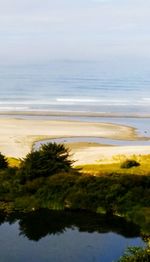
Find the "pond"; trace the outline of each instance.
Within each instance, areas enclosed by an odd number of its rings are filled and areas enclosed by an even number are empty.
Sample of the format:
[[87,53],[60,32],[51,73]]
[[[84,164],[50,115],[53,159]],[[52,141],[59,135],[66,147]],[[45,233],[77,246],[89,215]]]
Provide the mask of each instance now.
[[140,237],[139,228],[134,224],[127,222],[123,219],[118,217],[107,217],[104,215],[89,213],[81,211],[51,211],[45,209],[38,211],[34,211],[27,214],[14,214],[6,217],[2,213],[0,216],[0,262],[50,262],[94,262],[107,262],[116,261],[127,247],[132,245],[143,246],[144,242]]

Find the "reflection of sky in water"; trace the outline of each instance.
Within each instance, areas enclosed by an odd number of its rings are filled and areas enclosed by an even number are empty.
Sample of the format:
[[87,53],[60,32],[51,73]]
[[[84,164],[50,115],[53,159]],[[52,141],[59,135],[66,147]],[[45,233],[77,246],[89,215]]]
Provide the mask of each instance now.
[[18,223],[10,225],[7,223],[5,223],[0,226],[0,252],[1,262],[7,261],[8,262],[28,262],[26,261],[35,262],[39,261],[42,262],[71,262],[84,262],[82,261],[91,262],[101,262],[99,261],[106,262],[118,259],[126,248],[132,245],[136,245],[140,246],[143,245],[143,241],[139,237],[131,238],[126,238],[122,236],[112,232],[106,233],[95,233],[79,232],[77,228],[71,229],[66,229],[64,233],[53,235],[48,235],[38,241],[29,241],[26,237],[19,235]]

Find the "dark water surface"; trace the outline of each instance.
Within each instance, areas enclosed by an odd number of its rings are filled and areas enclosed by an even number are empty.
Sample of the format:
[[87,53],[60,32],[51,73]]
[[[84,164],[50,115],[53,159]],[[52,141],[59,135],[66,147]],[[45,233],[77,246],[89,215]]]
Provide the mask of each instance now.
[[31,212],[27,214],[23,214],[19,215],[15,214],[7,217],[1,214],[0,219],[1,226],[0,227],[0,261],[3,262],[52,262],[94,262],[109,262],[114,261],[119,258],[128,246],[133,245],[143,246],[144,244],[139,235],[139,228],[131,223],[127,223],[124,219],[115,217],[107,217],[103,215],[82,212],[56,211],[40,210],[42,211]]

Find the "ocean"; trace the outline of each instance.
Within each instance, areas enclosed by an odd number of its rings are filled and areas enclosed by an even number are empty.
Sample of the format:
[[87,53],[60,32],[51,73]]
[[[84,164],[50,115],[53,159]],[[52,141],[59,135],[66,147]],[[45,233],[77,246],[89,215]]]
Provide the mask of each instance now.
[[74,61],[55,61],[45,65],[18,65],[0,66],[0,112],[15,111],[28,111],[63,112],[79,112],[108,114],[143,115],[150,115],[150,79],[149,70],[144,67],[125,66],[125,67],[119,65],[115,66],[106,64],[102,62]]

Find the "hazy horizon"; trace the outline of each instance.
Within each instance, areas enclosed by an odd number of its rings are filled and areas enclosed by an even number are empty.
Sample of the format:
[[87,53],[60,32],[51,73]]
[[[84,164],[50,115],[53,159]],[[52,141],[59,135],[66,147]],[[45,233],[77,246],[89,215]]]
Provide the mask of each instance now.
[[150,6],[150,1],[146,0],[143,2],[139,0],[124,0],[120,1],[116,0],[55,0],[55,2],[50,0],[43,0],[42,2],[38,0],[21,0],[6,0],[5,1],[0,0],[0,39],[1,43],[0,54],[0,64],[25,63],[44,63],[53,60],[106,60],[124,59],[124,61],[128,61],[133,60],[137,61],[148,60],[150,56],[149,48],[150,44],[150,28],[149,30],[150,18],[149,14]]

